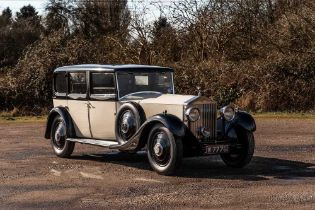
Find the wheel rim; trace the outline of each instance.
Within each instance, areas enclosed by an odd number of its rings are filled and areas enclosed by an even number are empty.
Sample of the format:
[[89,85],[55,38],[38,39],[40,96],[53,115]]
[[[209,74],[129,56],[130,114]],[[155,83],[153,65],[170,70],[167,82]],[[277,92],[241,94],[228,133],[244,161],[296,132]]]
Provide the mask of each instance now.
[[155,132],[149,140],[150,141],[149,148],[149,152],[154,162],[160,166],[166,166],[169,162],[171,158],[171,147],[169,138],[167,134],[163,131],[159,130],[158,132]]
[[136,124],[136,120],[134,114],[129,110],[127,110],[121,114],[119,121],[119,133],[122,138],[126,141],[132,137],[135,133],[137,128]]
[[64,148],[66,140],[66,128],[63,122],[59,122],[55,125],[54,130],[53,143],[56,148],[60,150],[62,150]]

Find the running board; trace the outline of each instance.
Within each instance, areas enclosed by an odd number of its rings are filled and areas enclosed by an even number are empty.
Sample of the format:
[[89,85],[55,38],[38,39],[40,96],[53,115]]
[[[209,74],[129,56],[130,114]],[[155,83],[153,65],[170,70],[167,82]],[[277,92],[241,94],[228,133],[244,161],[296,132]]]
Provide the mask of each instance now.
[[119,147],[119,143],[117,142],[105,140],[88,139],[72,138],[67,138],[66,140],[68,141],[81,143],[84,144],[88,144],[98,146],[106,147],[117,146]]

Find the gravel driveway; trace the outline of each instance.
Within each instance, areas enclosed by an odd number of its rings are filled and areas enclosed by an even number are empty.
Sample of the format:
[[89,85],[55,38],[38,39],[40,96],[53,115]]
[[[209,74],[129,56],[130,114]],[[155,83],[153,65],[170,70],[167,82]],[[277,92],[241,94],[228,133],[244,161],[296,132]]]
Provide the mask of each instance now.
[[144,151],[137,154],[125,154],[98,147],[77,144],[72,159],[63,159],[56,157],[53,153],[49,142],[43,138],[45,124],[39,123],[20,123],[0,124],[0,209],[19,209],[23,208],[40,209],[143,209],[206,209],[213,208],[236,209],[246,208],[255,209],[265,209],[269,208],[280,209],[315,209],[315,120],[289,119],[258,119],[257,124],[255,157],[249,166],[243,169],[228,169],[217,156],[203,157],[185,159],[177,176],[167,177],[159,175],[151,170]]

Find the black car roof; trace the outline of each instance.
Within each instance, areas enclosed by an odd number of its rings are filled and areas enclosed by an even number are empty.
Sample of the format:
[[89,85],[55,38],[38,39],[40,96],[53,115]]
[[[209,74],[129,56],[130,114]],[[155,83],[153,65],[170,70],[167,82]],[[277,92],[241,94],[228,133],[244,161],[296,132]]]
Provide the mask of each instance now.
[[105,64],[107,65],[99,64],[84,64],[80,65],[77,65],[65,66],[57,68],[54,72],[67,71],[99,71],[118,72],[134,72],[153,71],[163,71],[161,72],[169,71],[173,72],[173,69],[172,69],[168,67],[164,67],[148,65],[137,65],[133,64],[119,65],[111,65]]

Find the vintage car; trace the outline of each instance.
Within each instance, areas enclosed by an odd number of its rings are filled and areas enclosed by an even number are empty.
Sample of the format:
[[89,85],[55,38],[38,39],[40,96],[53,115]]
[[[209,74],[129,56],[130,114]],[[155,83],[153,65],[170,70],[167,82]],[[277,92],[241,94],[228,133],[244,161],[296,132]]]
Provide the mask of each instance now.
[[255,144],[253,133],[256,128],[255,122],[252,116],[229,105],[217,110],[217,104],[208,98],[200,94],[196,95],[175,95],[173,75],[173,69],[155,66],[137,65],[75,65],[58,68],[53,72],[53,102],[54,106],[48,117],[45,138],[50,139],[52,147],[56,155],[60,157],[68,157],[72,154],[76,142],[86,144],[96,145],[119,150],[123,152],[134,153],[140,150],[146,150],[148,159],[151,166],[158,174],[168,175],[173,174],[180,165],[183,157],[219,154],[226,165],[233,167],[242,167],[248,164],[253,156]]

